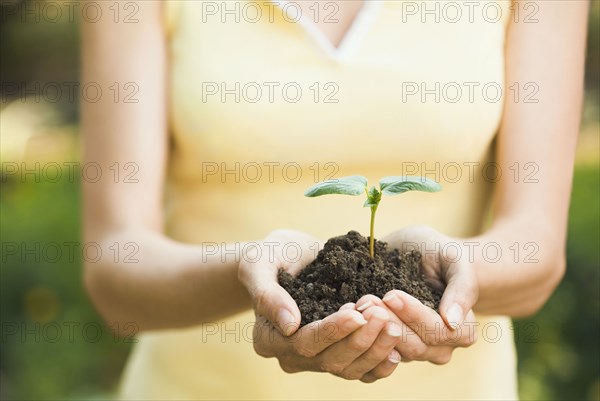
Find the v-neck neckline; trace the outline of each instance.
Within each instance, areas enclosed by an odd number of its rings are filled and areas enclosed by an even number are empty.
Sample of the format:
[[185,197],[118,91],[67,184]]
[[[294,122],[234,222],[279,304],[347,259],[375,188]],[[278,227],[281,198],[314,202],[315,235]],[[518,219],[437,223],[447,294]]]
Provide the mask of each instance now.
[[[350,54],[352,49],[355,49],[362,40],[369,30],[383,3],[383,0],[363,0],[363,3],[336,47],[325,34],[316,24],[303,14],[299,18],[298,22],[306,33],[310,36],[320,49],[324,51],[330,58],[337,61],[341,61],[347,58]],[[275,0],[276,5],[283,10],[286,4],[294,2],[289,0]]]

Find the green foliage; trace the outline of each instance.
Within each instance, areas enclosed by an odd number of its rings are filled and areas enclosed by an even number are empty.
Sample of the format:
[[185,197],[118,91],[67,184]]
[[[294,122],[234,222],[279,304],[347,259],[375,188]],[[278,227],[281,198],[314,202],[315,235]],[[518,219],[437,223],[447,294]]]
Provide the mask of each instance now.
[[362,207],[376,207],[379,203],[381,199],[381,192],[379,191],[373,186],[367,192],[367,198],[364,203]]
[[349,176],[343,178],[327,180],[316,184],[305,191],[304,195],[308,197],[314,197],[329,194],[339,194],[356,196],[364,193],[367,185],[367,181],[365,177],[359,176]]
[[305,191],[304,195],[308,197],[313,197],[331,194],[339,194],[356,196],[366,192],[367,199],[363,207],[372,207],[378,205],[381,199],[382,194],[393,196],[409,191],[415,191],[436,192],[441,190],[441,185],[434,181],[424,177],[402,176],[393,176],[385,177],[380,180],[380,188],[378,191],[374,186],[367,190],[367,180],[365,177],[356,175],[323,181],[312,186]]
[[[0,193],[0,232],[3,250],[0,271],[0,307],[2,323],[2,338],[0,358],[1,379],[0,399],[78,399],[107,395],[114,390],[126,359],[131,344],[124,339],[116,338],[111,328],[106,328],[90,303],[82,285],[82,243],[80,237],[80,190],[78,181],[68,181],[66,173],[59,182],[38,181],[30,174],[24,183],[14,176],[4,176]],[[19,251],[14,252],[13,244]],[[69,249],[75,250],[71,256]]]
[[403,176],[389,176],[381,179],[379,183],[381,188],[378,191],[375,187],[371,187],[367,192],[367,199],[363,206],[366,207],[373,207],[379,204],[382,195],[394,196],[400,194],[410,191],[437,192],[441,190],[441,185],[435,181],[425,177]]
[[598,338],[600,331],[600,251],[598,247],[600,243],[600,192],[600,171],[597,166],[576,168],[569,217],[569,226],[567,246],[567,268],[564,278],[552,296],[539,313],[529,318],[515,320],[514,327],[524,329],[515,338],[519,360],[519,383],[521,398],[525,400],[598,400],[600,395],[600,349]]
[[401,176],[393,176],[385,177],[380,180],[380,189],[373,187],[367,190],[367,179],[362,176],[348,176],[340,178],[327,180],[316,184],[305,191],[304,195],[308,197],[313,197],[330,194],[339,194],[356,196],[365,193],[367,198],[362,206],[371,208],[370,233],[369,239],[370,247],[370,257],[374,258],[374,228],[375,214],[383,194],[391,196],[414,190],[430,192],[436,192],[441,190],[441,185],[434,181],[423,177]]
[[380,179],[380,185],[381,191],[383,194],[391,196],[400,194],[409,191],[413,191],[415,190],[427,192],[437,192],[441,190],[441,185],[437,182],[424,177],[398,176],[391,176]]

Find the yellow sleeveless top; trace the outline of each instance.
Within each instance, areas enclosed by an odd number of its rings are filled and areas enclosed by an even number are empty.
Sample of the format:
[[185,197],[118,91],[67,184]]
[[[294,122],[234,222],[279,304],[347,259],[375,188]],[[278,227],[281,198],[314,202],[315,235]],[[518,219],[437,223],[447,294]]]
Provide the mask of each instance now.
[[[425,224],[453,236],[471,236],[482,231],[492,185],[483,177],[495,175],[487,166],[503,108],[497,90],[504,87],[504,44],[510,1],[482,1],[469,8],[462,2],[367,1],[338,50],[327,44],[287,3],[182,1],[168,7],[170,62],[170,103],[172,146],[166,193],[167,235],[181,242],[192,243],[258,240],[275,228],[290,228],[305,231],[323,239],[355,229],[367,234],[369,216],[360,199],[352,197],[304,198],[302,193],[310,184],[328,178],[361,173],[374,185],[380,177],[390,175],[425,175],[443,183],[440,194],[409,193],[383,202],[378,212],[375,234],[379,237],[409,224]],[[312,372],[285,374],[274,359],[264,359],[255,354],[251,340],[253,312],[249,311],[223,321],[195,328],[141,334],[125,369],[120,392],[123,399],[475,399],[516,399],[516,362],[510,318],[499,316],[478,316],[478,343],[467,349],[456,349],[452,361],[443,367],[419,361],[400,365],[392,376],[372,384],[343,380],[332,375]],[[332,11],[322,9],[320,19]]]

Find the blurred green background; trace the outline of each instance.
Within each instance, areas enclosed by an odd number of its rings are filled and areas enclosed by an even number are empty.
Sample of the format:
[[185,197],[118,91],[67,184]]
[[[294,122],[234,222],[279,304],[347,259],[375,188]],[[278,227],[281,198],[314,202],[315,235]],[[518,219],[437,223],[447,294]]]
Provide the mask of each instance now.
[[[60,102],[36,101],[29,96],[25,99],[14,94],[14,83],[45,85],[50,82],[74,82],[78,80],[79,55],[77,22],[63,18],[56,22],[30,19],[23,23],[18,13],[13,14],[14,7],[36,7],[36,2],[5,2],[1,3],[0,48],[1,93],[0,116],[2,160],[0,202],[2,257],[0,275],[2,335],[0,358],[0,399],[95,399],[109,397],[114,392],[131,343],[113,336],[112,331],[104,327],[85,294],[81,284],[80,248],[76,246],[80,232],[79,180],[64,175],[55,182],[30,175],[24,183],[10,173],[16,162],[61,163],[79,161],[79,148],[77,131],[78,101],[70,101],[64,93]],[[600,180],[599,157],[600,115],[599,86],[600,74],[600,3],[594,0],[590,17],[586,83],[586,103],[579,145],[570,216],[568,248],[568,268],[565,278],[543,310],[533,317],[514,322],[520,336],[516,339],[519,355],[519,384],[522,399],[599,399],[600,389],[600,237]],[[70,247],[75,248],[75,258],[67,255]],[[13,244],[19,246],[19,254],[13,255]],[[31,249],[33,253],[21,255],[21,249]],[[53,180],[52,170],[44,173]],[[62,253],[57,262],[57,250]]]

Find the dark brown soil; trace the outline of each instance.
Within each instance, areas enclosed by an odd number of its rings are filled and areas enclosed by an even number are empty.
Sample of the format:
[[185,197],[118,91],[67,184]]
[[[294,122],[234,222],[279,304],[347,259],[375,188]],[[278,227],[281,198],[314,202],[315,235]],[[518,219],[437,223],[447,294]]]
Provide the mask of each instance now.
[[427,285],[420,270],[421,254],[417,251],[410,251],[402,254],[396,249],[388,251],[385,242],[375,241],[375,259],[370,258],[368,240],[355,231],[351,231],[346,235],[330,238],[314,260],[295,277],[282,270],[279,271],[278,278],[280,285],[288,291],[297,303],[302,317],[301,326],[323,318],[335,312],[345,303],[358,301],[363,295],[372,294],[381,298],[390,290],[397,289],[404,291],[420,300],[423,304],[437,310],[442,294]]

